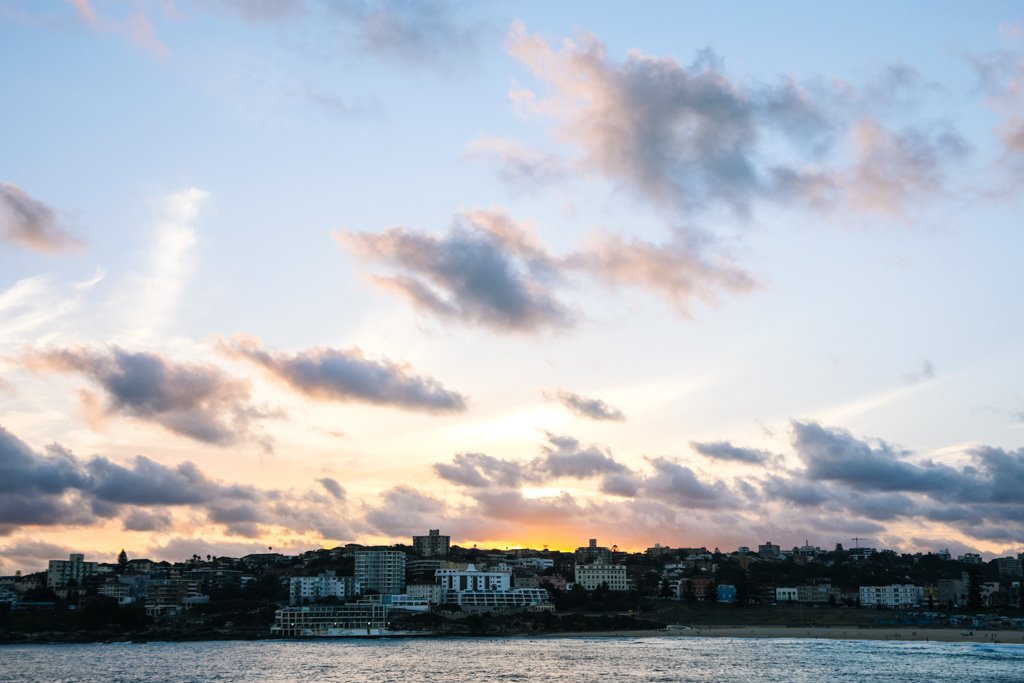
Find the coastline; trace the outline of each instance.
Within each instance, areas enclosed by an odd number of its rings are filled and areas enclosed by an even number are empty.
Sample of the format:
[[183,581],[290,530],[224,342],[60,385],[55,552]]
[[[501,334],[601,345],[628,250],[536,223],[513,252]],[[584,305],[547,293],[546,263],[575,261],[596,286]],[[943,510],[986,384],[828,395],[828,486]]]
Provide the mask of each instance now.
[[736,626],[693,627],[667,630],[645,630],[543,634],[538,637],[611,637],[634,638],[656,637],[677,638],[752,638],[785,639],[868,640],[1010,644],[1024,645],[1024,630],[988,630],[914,627],[892,628],[838,626],[834,627]]

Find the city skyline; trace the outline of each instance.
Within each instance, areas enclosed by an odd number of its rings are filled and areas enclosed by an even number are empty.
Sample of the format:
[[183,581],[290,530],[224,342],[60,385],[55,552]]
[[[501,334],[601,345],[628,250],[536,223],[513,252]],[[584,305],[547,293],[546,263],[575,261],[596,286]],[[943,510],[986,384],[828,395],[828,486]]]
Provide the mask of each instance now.
[[462,546],[572,549],[593,536],[630,550],[653,546],[848,545],[855,536],[898,551],[1015,555],[1024,549],[1024,326],[1016,294],[1024,289],[1020,186],[1024,168],[1024,16],[1016,3],[904,5],[712,4],[489,3],[321,2],[314,0],[0,2],[4,135],[0,147],[0,573],[34,569],[69,552],[162,559],[393,542],[440,527]]

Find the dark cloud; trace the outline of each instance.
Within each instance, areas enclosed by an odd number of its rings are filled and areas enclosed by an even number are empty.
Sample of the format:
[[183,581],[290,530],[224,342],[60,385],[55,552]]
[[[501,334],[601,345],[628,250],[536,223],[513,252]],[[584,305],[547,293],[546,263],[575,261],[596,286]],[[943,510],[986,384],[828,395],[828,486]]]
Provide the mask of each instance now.
[[503,214],[491,211],[476,211],[458,216],[447,236],[437,237],[397,227],[378,234],[345,232],[334,233],[340,244],[362,258],[387,264],[400,270],[398,275],[375,277],[377,283],[403,295],[416,306],[442,317],[481,324],[504,331],[532,331],[543,328],[567,326],[573,319],[568,309],[550,293],[558,278],[554,263],[543,251],[527,230]]
[[[223,525],[230,534],[251,536],[260,532],[259,524],[272,525],[302,532],[330,532],[333,538],[344,536],[339,519],[348,512],[345,501],[319,492],[265,489],[221,482],[208,477],[192,461],[168,466],[139,455],[126,464],[118,464],[103,456],[82,460],[59,446],[50,446],[45,454],[36,453],[0,426],[0,534],[8,534],[24,526],[49,526],[72,527],[93,524],[101,519],[120,516],[123,527],[131,532],[169,529],[173,520],[167,508],[185,507],[204,516],[208,523]],[[340,489],[336,481],[324,478],[318,484],[329,489],[325,481]]]
[[115,346],[102,351],[78,347],[27,354],[25,361],[32,369],[80,373],[101,387],[105,391],[106,403],[103,410],[109,415],[123,415],[157,424],[177,434],[210,444],[230,445],[252,436],[252,422],[268,414],[250,404],[248,383],[229,377],[212,365],[176,364],[157,354],[144,352],[130,352]]
[[875,447],[843,430],[827,429],[815,423],[802,423],[794,421],[793,426],[793,446],[806,467],[806,477],[813,481],[833,481],[877,491],[932,492],[955,492],[961,487],[961,473],[948,466],[929,462],[919,466],[907,461],[908,452],[896,449],[881,440]]
[[316,479],[333,498],[340,501],[345,500],[346,494],[344,487],[332,478],[328,477]]
[[86,467],[91,476],[90,491],[100,500],[117,504],[146,505],[186,505],[200,503],[209,503],[225,497],[237,497],[246,495],[243,490],[219,485],[209,479],[192,462],[186,462],[172,468],[160,464],[139,454],[134,459],[130,468],[119,465],[102,456],[94,457]]
[[691,447],[700,454],[713,459],[724,460],[754,464],[763,464],[773,456],[768,451],[738,447],[725,441],[717,442],[690,442]]
[[586,397],[560,388],[558,391],[551,395],[545,393],[545,396],[557,400],[576,414],[593,419],[603,421],[622,421],[626,418],[621,411],[599,399]]
[[327,4],[329,8],[342,16],[349,25],[357,45],[362,51],[383,61],[395,62],[407,67],[450,66],[465,62],[465,58],[475,53],[478,28],[462,19],[458,11],[463,6],[442,0],[431,2],[419,2],[415,0],[353,0],[348,2]]
[[170,528],[172,521],[171,515],[167,511],[159,510],[148,510],[140,508],[136,508],[128,511],[122,518],[122,523],[124,530],[129,531],[151,532],[152,531],[163,531]]
[[650,463],[654,470],[654,474],[645,479],[642,486],[642,495],[684,508],[718,508],[727,506],[733,503],[735,498],[722,481],[704,481],[690,468],[664,458],[652,458]]
[[16,185],[8,182],[0,182],[0,234],[7,241],[39,251],[50,252],[64,250],[79,246],[80,242],[62,227],[54,211],[49,207],[33,198]]
[[0,494],[14,493],[59,495],[70,489],[81,489],[87,485],[88,479],[76,457],[67,450],[55,445],[48,447],[48,457],[40,457],[18,438],[0,426]]
[[548,443],[542,447],[544,455],[538,466],[551,477],[568,477],[582,479],[605,474],[626,474],[630,472],[628,468],[614,460],[610,454],[602,451],[595,446],[583,447],[575,438],[549,434],[547,435]]
[[449,482],[462,486],[474,488],[482,488],[492,486],[514,488],[525,482],[536,481],[536,476],[529,463],[499,459],[482,453],[462,453],[454,456],[451,464],[445,463],[437,463],[432,466],[436,474]]
[[326,348],[315,348],[291,355],[265,351],[255,340],[239,339],[221,344],[222,348],[231,355],[252,361],[295,390],[309,397],[322,400],[357,401],[381,405],[390,405],[429,412],[463,412],[466,408],[465,399],[461,394],[447,389],[437,380],[413,374],[408,366],[387,360],[376,361],[365,358],[357,348],[344,351]]
[[603,477],[600,484],[600,490],[604,493],[629,498],[636,497],[639,491],[640,481],[638,477],[631,473],[613,473]]

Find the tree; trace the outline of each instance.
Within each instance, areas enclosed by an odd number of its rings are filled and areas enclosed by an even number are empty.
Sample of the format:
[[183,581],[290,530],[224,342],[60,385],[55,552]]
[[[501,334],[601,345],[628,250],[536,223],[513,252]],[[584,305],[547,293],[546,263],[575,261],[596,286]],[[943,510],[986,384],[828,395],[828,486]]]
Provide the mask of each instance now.
[[128,569],[128,558],[126,553],[123,548],[118,555],[117,560],[118,572],[122,574],[126,573]]

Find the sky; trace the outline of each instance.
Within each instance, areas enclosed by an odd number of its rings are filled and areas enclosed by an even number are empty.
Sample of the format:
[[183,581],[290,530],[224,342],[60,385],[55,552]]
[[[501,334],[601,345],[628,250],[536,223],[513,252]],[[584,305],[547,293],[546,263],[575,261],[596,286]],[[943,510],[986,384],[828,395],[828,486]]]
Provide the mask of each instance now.
[[980,552],[989,557],[1024,551],[1024,225],[1024,15],[1018,2],[785,2],[407,2],[288,0],[0,0],[0,572],[33,571],[73,551],[111,562],[119,550],[155,560],[401,541],[436,527],[462,546],[573,549],[591,538],[632,551],[652,546],[868,545],[908,552]]

